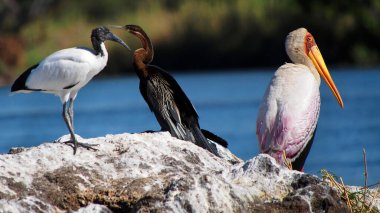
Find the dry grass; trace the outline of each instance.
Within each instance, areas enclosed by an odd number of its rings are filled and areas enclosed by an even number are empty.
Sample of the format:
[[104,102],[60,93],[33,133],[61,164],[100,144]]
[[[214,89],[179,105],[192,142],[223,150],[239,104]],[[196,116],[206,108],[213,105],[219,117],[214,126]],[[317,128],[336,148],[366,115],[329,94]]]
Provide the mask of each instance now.
[[366,154],[365,150],[363,148],[364,168],[364,186],[359,188],[346,186],[343,181],[344,180],[340,177],[338,182],[338,177],[332,173],[326,170],[322,169],[321,172],[323,180],[328,183],[331,187],[335,188],[340,194],[342,199],[346,202],[348,207],[352,213],[358,213],[356,212],[365,213],[374,213],[380,211],[375,206],[375,200],[379,199],[380,193],[380,182],[376,183],[377,184],[368,185],[367,181],[368,177]]

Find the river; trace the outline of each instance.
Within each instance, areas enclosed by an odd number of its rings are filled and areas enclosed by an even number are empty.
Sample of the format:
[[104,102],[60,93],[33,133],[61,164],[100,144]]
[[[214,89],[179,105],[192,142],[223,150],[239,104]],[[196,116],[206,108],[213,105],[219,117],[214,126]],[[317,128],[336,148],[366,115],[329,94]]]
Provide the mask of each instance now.
[[[319,170],[324,168],[343,178],[346,184],[364,185],[364,170],[362,150],[365,147],[367,154],[368,176],[369,183],[380,182],[380,72],[373,70],[355,70],[332,71],[332,75],[344,101],[346,107],[341,109],[327,86],[323,82],[321,86],[322,104],[318,127],[313,146],[305,165],[305,171],[320,176]],[[247,160],[258,154],[258,147],[255,132],[255,123],[259,104],[273,72],[261,70],[250,72],[239,70],[230,70],[222,72],[198,72],[190,74],[173,74],[196,108],[200,117],[200,124],[202,128],[207,129],[226,139],[229,143],[229,149],[239,157]],[[159,126],[140,94],[138,88],[138,79],[134,76],[95,79],[80,91],[75,103],[75,132],[85,138],[128,132],[141,132],[147,130],[158,130]],[[5,153],[13,146],[34,146],[44,142],[52,141],[68,132],[61,116],[61,104],[58,98],[52,95],[37,93],[9,95],[10,87],[2,87],[0,91],[0,130],[0,153]]]

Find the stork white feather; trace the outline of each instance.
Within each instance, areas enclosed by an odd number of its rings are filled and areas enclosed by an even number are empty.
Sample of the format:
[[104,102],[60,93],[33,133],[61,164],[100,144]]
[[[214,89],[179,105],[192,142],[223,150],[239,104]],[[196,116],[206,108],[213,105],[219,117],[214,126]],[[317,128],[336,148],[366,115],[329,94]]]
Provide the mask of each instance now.
[[311,146],[313,136],[316,128],[320,110],[320,74],[324,78],[340,104],[343,108],[343,102],[328,71],[312,35],[304,28],[300,28],[290,33],[287,38],[285,44],[287,54],[295,64],[287,63],[279,68],[275,73],[265,93],[261,104],[259,110],[256,123],[256,133],[259,143],[259,147],[261,152],[269,154],[282,164],[284,163],[283,152],[297,170],[302,170],[307,155]]
[[305,66],[300,64],[285,64],[277,70],[265,94],[259,110],[259,114],[257,120],[257,134],[259,138],[260,146],[260,150],[273,156],[278,162],[282,162],[283,150],[289,156],[298,157],[298,151],[304,148],[311,137],[316,125],[319,113],[320,105],[319,84],[311,73],[307,70]]

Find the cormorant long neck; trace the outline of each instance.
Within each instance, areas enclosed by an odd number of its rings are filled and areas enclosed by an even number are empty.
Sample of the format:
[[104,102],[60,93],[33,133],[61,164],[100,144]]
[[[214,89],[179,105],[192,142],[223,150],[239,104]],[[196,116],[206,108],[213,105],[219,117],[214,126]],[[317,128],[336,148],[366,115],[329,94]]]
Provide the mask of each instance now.
[[153,47],[152,43],[150,39],[145,32],[141,30],[142,31],[136,32],[136,35],[140,40],[143,46],[143,48],[145,51],[143,59],[143,63],[148,64],[153,60],[154,53],[153,48]]
[[140,28],[135,30],[130,30],[130,32],[139,38],[142,44],[143,48],[138,49],[135,51],[134,58],[134,63],[137,73],[137,74],[141,79],[141,77],[146,78],[148,75],[147,65],[153,60],[154,53],[153,48],[153,46],[149,38],[144,31]]

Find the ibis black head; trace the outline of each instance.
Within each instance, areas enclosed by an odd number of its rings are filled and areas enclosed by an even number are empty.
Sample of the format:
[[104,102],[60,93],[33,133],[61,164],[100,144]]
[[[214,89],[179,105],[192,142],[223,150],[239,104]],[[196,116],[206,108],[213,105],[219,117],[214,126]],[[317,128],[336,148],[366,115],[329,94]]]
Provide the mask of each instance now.
[[96,49],[101,46],[99,45],[107,40],[108,40],[116,42],[120,44],[126,48],[130,50],[129,46],[122,40],[111,32],[107,27],[101,26],[103,27],[98,27],[92,30],[91,39],[95,49]]

